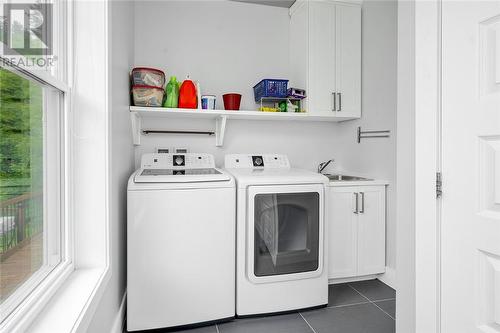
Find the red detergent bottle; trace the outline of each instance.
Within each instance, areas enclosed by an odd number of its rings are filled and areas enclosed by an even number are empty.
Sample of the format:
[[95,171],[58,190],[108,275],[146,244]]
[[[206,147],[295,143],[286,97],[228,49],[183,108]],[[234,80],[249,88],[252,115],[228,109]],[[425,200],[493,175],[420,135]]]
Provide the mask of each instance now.
[[198,104],[197,101],[197,93],[195,84],[190,80],[188,75],[186,79],[182,84],[179,91],[179,98],[178,107],[183,108],[196,109]]

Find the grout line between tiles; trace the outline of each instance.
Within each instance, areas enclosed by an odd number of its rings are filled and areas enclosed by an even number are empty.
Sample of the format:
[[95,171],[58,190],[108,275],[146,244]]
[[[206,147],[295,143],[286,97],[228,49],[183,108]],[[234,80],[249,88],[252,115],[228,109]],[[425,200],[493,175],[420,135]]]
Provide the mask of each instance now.
[[373,306],[374,305],[388,316],[394,320],[396,319],[393,317],[388,313],[376,304],[377,303],[372,302]]
[[344,304],[338,305],[327,306],[326,308],[338,308],[351,306],[365,304],[371,303],[368,301],[365,302],[360,302],[348,304]]
[[317,333],[314,329],[305,318],[302,314],[302,313],[299,312],[299,314],[309,327],[312,331],[313,333]]
[[359,291],[355,288],[349,284],[348,285],[348,286],[359,294],[366,299],[372,304],[375,306],[385,314],[392,319],[395,320],[395,318],[393,317],[385,311],[372,301]]
[[372,301],[367,297],[355,288],[349,284],[348,285],[348,286],[360,295],[367,300],[368,300],[368,302],[372,303]]
[[395,298],[389,298],[387,299],[373,300],[373,302],[379,302],[390,301],[394,301],[397,299]]

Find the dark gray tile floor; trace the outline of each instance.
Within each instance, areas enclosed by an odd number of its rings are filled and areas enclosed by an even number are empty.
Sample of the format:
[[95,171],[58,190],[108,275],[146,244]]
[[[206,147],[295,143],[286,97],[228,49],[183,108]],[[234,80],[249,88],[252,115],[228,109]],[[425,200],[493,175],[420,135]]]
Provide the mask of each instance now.
[[262,332],[285,333],[310,333],[311,331],[308,325],[304,320],[300,313],[292,313],[294,314],[281,315],[277,316],[259,317],[254,318],[237,320],[227,323],[217,325],[219,333],[245,333]]
[[375,304],[376,305],[392,317],[395,318],[395,307],[396,305],[395,300],[388,300],[384,301],[380,301],[374,302]]
[[366,297],[371,301],[377,301],[382,300],[391,299],[395,298],[395,290],[378,280],[370,280],[366,281],[361,281],[348,284],[352,287],[357,291],[362,294]]
[[329,286],[329,302],[327,307],[318,310],[302,311],[290,314],[243,319],[239,319],[229,322],[206,327],[184,330],[178,332],[191,333],[391,333],[395,332],[395,291],[378,280],[368,280],[370,281],[355,282]]

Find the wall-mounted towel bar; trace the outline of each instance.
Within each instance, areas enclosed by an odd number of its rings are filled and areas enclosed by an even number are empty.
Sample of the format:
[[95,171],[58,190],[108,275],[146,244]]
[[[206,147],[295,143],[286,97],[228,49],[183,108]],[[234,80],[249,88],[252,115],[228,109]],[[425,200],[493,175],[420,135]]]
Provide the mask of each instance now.
[[361,141],[361,139],[370,138],[389,138],[390,136],[391,131],[390,130],[362,131],[360,126],[359,128],[358,126],[357,133],[357,140],[359,144]]
[[143,135],[144,134],[181,134],[200,135],[208,135],[210,136],[215,134],[215,132],[211,131],[179,131],[159,130],[142,130]]

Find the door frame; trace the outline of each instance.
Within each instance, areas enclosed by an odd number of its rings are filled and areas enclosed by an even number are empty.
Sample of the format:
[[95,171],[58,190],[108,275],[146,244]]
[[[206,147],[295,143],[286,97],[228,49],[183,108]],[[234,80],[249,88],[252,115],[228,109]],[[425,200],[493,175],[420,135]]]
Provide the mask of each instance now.
[[396,331],[406,333],[417,332],[436,333],[440,331],[440,200],[436,200],[436,172],[440,171],[441,119],[441,0],[407,0],[398,2],[398,74],[397,143],[397,191],[398,195],[397,210],[397,310]]

